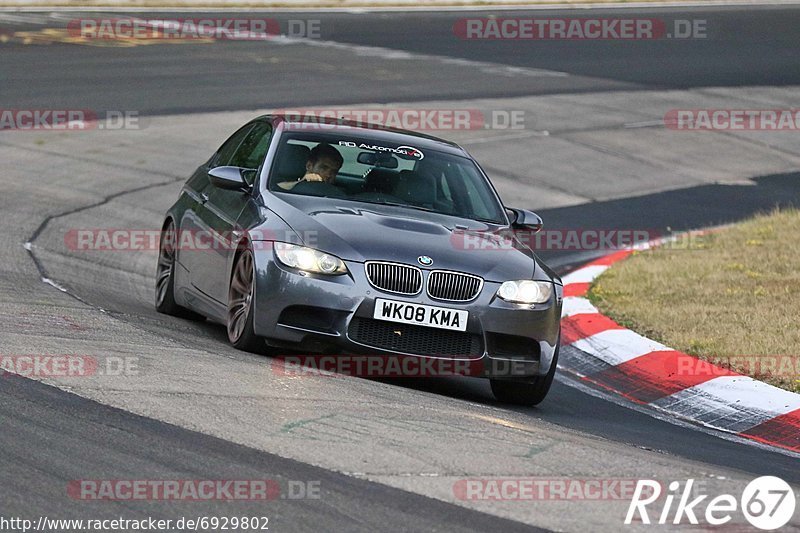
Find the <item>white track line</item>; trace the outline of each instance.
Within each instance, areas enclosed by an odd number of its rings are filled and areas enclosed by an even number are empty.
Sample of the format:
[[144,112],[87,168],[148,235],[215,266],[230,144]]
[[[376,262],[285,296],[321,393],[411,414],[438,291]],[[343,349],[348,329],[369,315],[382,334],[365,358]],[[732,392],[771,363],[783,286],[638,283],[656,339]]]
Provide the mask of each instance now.
[[800,409],[800,395],[770,385],[746,376],[721,376],[652,402],[656,406],[688,418],[696,419],[708,425],[731,431],[742,432],[781,415]]
[[608,269],[609,265],[592,265],[590,266],[584,267],[574,271],[564,276],[562,279],[563,284],[566,285],[576,283],[589,283]]
[[573,347],[590,354],[613,366],[618,365],[654,351],[664,351],[670,349],[659,343],[644,337],[630,330],[624,329],[614,329],[600,332],[572,343]]
[[556,381],[592,396],[622,407],[641,413],[658,420],[672,425],[697,431],[725,440],[757,448],[766,451],[800,459],[800,454],[786,449],[772,446],[725,431],[705,425],[698,425],[697,421],[681,419],[673,413],[665,411],[655,404],[638,405],[614,393],[607,392],[602,389],[598,389],[580,381],[580,375],[560,365],[559,369],[564,371],[556,374]]
[[562,318],[579,314],[597,314],[598,310],[594,307],[588,299],[580,297],[566,297],[563,299],[562,310]]

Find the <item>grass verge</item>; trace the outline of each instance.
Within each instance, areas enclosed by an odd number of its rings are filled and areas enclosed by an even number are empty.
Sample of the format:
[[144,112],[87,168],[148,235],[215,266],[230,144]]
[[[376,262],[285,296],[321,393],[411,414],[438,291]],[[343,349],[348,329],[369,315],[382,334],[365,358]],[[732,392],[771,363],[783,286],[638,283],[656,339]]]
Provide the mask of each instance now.
[[800,392],[800,210],[776,210],[712,233],[635,254],[609,269],[593,283],[588,297],[600,311],[626,327],[675,349],[795,392]]

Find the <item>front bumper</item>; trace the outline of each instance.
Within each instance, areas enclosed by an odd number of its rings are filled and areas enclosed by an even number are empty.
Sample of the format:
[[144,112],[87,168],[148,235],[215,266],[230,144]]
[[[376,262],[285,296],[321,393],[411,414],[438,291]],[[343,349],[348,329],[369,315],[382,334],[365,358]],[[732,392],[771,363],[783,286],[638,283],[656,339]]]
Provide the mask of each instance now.
[[[479,296],[471,302],[459,303],[432,299],[425,292],[411,297],[394,294],[377,289],[368,283],[363,263],[345,261],[349,274],[334,276],[315,275],[288,268],[277,261],[271,247],[261,247],[256,252],[256,282],[254,326],[256,334],[265,337],[270,345],[297,351],[334,354],[406,355],[431,359],[446,359],[470,362],[470,368],[479,369],[478,375],[486,376],[518,377],[544,375],[550,370],[559,337],[563,287],[557,284],[549,302],[535,305],[512,304],[495,297],[500,283],[486,281]],[[469,314],[466,332],[456,332],[423,326],[407,325],[372,319],[376,298],[456,309],[467,309]]]

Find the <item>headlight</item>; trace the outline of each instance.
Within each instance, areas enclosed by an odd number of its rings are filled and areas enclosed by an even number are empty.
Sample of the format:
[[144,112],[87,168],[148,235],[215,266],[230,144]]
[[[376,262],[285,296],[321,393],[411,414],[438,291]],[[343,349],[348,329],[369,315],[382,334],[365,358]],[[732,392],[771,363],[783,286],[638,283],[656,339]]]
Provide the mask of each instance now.
[[343,261],[337,257],[320,251],[305,247],[286,243],[275,242],[274,246],[276,254],[281,263],[289,267],[294,268],[308,272],[332,275],[337,275],[347,273],[347,268]]
[[504,300],[511,302],[529,304],[540,303],[544,303],[548,301],[552,293],[553,287],[551,282],[524,280],[519,281],[508,281],[503,283],[497,291],[497,296]]

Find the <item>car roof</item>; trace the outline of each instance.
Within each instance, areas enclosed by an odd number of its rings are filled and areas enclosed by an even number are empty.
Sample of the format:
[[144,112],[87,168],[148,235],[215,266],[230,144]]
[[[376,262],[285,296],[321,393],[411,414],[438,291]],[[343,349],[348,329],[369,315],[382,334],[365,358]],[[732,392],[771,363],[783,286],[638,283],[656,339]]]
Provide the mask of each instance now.
[[[265,115],[259,119],[272,119],[276,126],[280,123],[285,123],[287,131],[300,132],[311,132],[311,128],[305,127],[292,128],[293,125],[322,124],[336,126],[336,131],[343,134],[369,138],[371,140],[400,144],[413,143],[416,148],[436,150],[462,156],[470,157],[465,150],[456,143],[433,136],[412,131],[388,127],[378,124],[323,117],[276,114],[274,115]],[[326,128],[320,130],[320,133],[327,133],[333,130]]]

